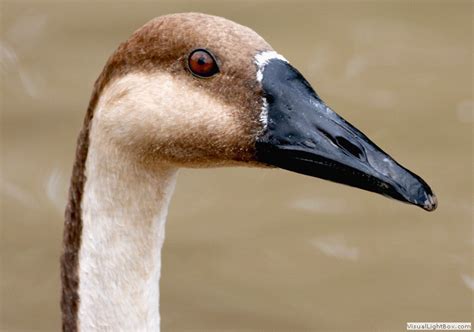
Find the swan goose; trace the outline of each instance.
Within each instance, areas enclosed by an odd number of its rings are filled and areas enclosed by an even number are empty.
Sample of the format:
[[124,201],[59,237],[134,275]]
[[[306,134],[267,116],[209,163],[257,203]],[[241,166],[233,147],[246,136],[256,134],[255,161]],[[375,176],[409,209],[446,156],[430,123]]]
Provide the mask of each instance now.
[[397,163],[359,131],[335,113],[323,102],[303,76],[254,31],[223,18],[195,13],[183,13],[155,18],[139,29],[112,54],[96,82],[78,141],[65,219],[64,246],[61,262],[62,293],[61,306],[64,331],[158,331],[160,327],[159,302],[159,283],[165,219],[179,168],[186,167],[247,166],[267,167],[272,166],[361,188],[419,206],[428,211],[436,209],[436,198],[428,185],[419,177]]

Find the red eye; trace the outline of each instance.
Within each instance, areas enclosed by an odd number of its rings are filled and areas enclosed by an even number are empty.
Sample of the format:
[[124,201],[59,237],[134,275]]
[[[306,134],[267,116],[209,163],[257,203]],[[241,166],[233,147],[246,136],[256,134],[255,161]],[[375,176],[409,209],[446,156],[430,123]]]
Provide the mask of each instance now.
[[192,73],[197,76],[205,78],[210,77],[219,72],[219,68],[218,67],[215,59],[213,55],[209,51],[202,49],[196,49],[189,55],[188,62],[188,66]]

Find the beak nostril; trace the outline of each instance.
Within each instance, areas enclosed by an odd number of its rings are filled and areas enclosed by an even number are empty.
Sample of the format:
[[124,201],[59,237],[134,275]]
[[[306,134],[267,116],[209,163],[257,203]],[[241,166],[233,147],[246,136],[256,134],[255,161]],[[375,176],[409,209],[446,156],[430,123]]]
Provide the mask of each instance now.
[[365,157],[363,150],[345,138],[340,136],[336,136],[335,140],[337,145],[349,153],[356,157],[360,159],[364,159]]
[[364,151],[360,148],[348,140],[341,136],[337,136],[333,137],[327,132],[319,128],[318,129],[326,138],[332,143],[350,154],[362,160],[362,159],[366,159]]
[[332,143],[337,146],[338,146],[338,144],[336,140],[328,133],[324,130],[320,128],[317,129]]

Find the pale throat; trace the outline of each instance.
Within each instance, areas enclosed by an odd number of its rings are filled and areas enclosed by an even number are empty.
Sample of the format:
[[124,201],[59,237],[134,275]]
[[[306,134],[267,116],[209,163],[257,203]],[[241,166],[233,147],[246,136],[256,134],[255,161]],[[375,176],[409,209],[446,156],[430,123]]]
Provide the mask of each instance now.
[[158,331],[160,323],[159,306],[159,284],[161,265],[161,251],[165,235],[165,224],[168,207],[176,183],[177,169],[162,165],[146,165],[131,157],[125,152],[111,145],[102,133],[102,128],[93,120],[90,136],[90,143],[85,172],[87,177],[82,204],[82,217],[83,223],[81,248],[79,254],[79,309],[78,324],[81,331],[108,330],[120,331],[147,330]]
[[[227,148],[238,144],[246,134],[245,127],[237,119],[235,106],[226,104],[187,80],[162,72],[148,73],[130,73],[110,83],[102,92],[92,119],[89,137],[89,146],[85,169],[85,180],[81,209],[83,226],[79,254],[79,301],[78,326],[81,331],[107,330],[120,331],[158,331],[160,326],[159,303],[159,284],[161,265],[161,251],[164,240],[165,221],[177,174],[177,165],[198,165],[203,166],[233,164],[233,149]],[[215,160],[215,148],[222,152],[219,160]]]

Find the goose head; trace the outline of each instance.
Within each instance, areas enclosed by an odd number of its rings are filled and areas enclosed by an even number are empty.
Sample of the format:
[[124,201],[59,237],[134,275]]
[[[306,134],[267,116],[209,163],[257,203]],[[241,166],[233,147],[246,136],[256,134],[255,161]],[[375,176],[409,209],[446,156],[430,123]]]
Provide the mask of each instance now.
[[329,108],[299,71],[255,32],[248,28],[222,18],[196,13],[166,15],[151,21],[137,31],[119,47],[109,60],[96,85],[99,94],[94,122],[104,137],[115,149],[124,151],[146,164],[168,164],[174,167],[208,167],[233,165],[272,166],[356,187],[419,206],[428,211],[435,210],[437,203],[431,189],[422,179],[399,164],[361,132]]

